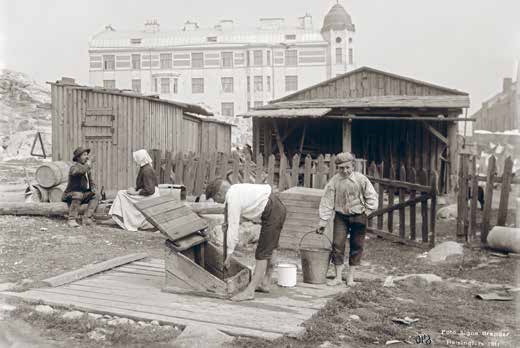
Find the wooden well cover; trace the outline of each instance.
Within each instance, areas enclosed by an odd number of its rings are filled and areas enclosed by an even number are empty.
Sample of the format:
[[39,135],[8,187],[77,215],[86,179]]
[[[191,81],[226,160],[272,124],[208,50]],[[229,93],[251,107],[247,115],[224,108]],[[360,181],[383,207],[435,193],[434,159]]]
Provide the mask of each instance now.
[[149,222],[157,228],[171,240],[175,241],[204,229],[208,227],[207,222],[201,218],[182,202],[177,200],[174,196],[168,195],[166,196],[146,199],[140,202],[136,203],[136,207],[146,218]]

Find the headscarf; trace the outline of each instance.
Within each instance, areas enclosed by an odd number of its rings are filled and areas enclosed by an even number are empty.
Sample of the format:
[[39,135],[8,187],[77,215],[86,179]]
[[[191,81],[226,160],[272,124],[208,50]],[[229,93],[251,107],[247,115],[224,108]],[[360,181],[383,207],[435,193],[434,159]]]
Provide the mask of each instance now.
[[142,149],[134,152],[133,153],[133,158],[136,163],[141,167],[142,167],[147,164],[153,165],[152,164],[152,160],[146,150]]

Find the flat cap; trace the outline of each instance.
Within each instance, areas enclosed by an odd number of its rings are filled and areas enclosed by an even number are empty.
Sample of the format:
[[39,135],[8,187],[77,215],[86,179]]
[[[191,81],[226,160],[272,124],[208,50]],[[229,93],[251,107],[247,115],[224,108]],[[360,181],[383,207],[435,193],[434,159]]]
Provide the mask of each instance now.
[[353,161],[355,158],[351,153],[347,152],[343,152],[336,155],[336,159],[335,161],[336,165],[339,165],[347,163]]

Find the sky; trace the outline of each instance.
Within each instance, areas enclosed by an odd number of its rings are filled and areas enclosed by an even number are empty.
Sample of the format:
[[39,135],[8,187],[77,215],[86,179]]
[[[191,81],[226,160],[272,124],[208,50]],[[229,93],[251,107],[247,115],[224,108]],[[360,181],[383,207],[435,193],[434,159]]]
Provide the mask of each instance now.
[[[503,77],[516,77],[516,65],[520,57],[520,0],[338,0],[351,15],[356,28],[355,54],[357,66],[367,66],[471,93],[471,112],[477,110],[482,102],[501,91]],[[64,76],[72,77],[83,84],[88,84],[88,39],[110,23],[115,29],[141,29],[147,19],[157,19],[163,29],[179,29],[186,20],[197,21],[201,27],[211,27],[222,19],[233,19],[236,25],[250,26],[262,17],[283,17],[292,22],[306,13],[312,14],[315,28],[321,28],[324,16],[336,0],[266,0],[256,1],[234,0],[145,1],[125,0],[20,0],[14,1],[0,0],[0,67],[22,72],[39,82],[54,81]]]

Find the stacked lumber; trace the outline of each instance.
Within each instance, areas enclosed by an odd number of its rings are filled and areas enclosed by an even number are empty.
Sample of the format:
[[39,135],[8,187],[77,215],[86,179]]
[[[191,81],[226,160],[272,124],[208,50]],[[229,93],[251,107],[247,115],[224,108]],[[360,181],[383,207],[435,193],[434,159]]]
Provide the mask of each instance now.
[[[294,187],[280,193],[279,196],[287,210],[286,219],[281,234],[279,244],[280,248],[298,250],[301,239],[307,232],[318,229],[319,217],[318,211],[321,198],[324,190],[302,187]],[[330,244],[325,237],[320,236],[316,234],[310,234],[302,241],[302,247],[330,248]],[[332,220],[325,232],[326,236],[332,239]]]

